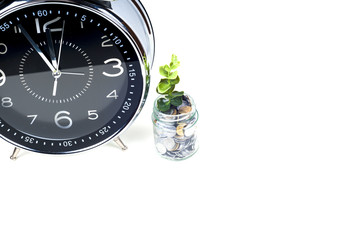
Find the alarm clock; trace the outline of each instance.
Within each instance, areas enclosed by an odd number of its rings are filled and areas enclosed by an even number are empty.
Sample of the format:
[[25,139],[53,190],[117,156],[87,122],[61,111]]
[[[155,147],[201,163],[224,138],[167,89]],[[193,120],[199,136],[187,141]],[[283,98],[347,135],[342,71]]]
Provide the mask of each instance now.
[[23,1],[5,0],[0,3],[0,136],[18,148],[49,154],[62,154],[75,153],[93,148],[114,139],[132,124],[142,109],[146,99],[150,81],[149,72],[154,56],[154,38],[152,26],[146,11],[139,0],[96,1],[52,0],[33,0]]

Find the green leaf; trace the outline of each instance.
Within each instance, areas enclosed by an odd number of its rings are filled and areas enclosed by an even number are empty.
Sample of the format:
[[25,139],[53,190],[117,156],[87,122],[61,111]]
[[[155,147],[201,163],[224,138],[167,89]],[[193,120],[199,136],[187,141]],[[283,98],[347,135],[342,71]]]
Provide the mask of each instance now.
[[184,95],[184,91],[178,92],[180,91],[175,91],[171,93],[171,96],[175,98],[176,97],[182,97]]
[[178,75],[178,73],[176,70],[175,72],[171,72],[168,76],[168,79],[173,80],[171,79],[176,79]]
[[[175,88],[175,86],[173,85],[170,86],[172,87],[168,89],[164,94],[171,94]],[[170,100],[170,97],[169,98]]]
[[179,83],[180,81],[180,77],[178,76],[174,79],[170,79],[170,83],[171,85],[175,85]]
[[174,63],[181,63],[178,61],[178,57],[174,54],[172,54],[172,57],[171,62]]
[[168,77],[169,73],[170,72],[166,70],[165,67],[166,66],[161,66],[159,69],[160,74],[165,77]]
[[183,100],[182,101],[182,96],[177,96],[179,97],[175,97],[171,99],[171,104],[175,106],[180,106],[181,105]]
[[172,86],[168,81],[167,79],[162,79],[158,85],[157,88],[157,92],[160,94],[165,94],[169,91],[168,90],[172,88]]
[[157,103],[157,107],[159,111],[164,112],[168,111],[170,108],[171,104],[169,100],[164,98],[159,98],[161,99],[158,99]]
[[171,69],[168,65],[165,65],[164,67],[165,71],[168,71],[166,72],[170,73]]
[[180,62],[175,63],[171,62],[170,65],[170,69],[173,70],[177,69],[180,65]]
[[175,88],[175,86],[171,86],[169,89],[164,92],[162,92],[160,93],[158,89],[156,89],[157,93],[158,93],[165,96],[165,98],[170,99],[171,99],[171,94]]
[[178,60],[176,55],[174,54],[173,53],[172,58],[170,65],[170,69],[173,70],[174,70],[180,66],[180,62]]

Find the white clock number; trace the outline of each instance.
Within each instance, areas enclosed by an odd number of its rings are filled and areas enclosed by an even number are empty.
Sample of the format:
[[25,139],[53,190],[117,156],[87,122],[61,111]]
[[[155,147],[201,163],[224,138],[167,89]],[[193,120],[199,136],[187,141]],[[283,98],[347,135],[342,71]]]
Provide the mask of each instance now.
[[31,126],[33,124],[36,119],[38,115],[27,115],[28,118],[32,118],[32,120],[30,124]]
[[72,125],[72,119],[69,117],[70,113],[66,111],[59,111],[55,116],[54,121],[55,119],[55,124],[60,128],[65,129],[69,129]]
[[110,39],[108,39],[106,35],[105,35],[101,37],[101,39],[105,39],[102,43],[102,45],[100,45],[104,48],[105,47],[111,47],[114,45],[112,44]]
[[89,110],[88,113],[88,119],[91,120],[97,120],[99,116],[97,112],[97,110]]
[[106,96],[108,97],[106,98],[113,98],[117,99],[118,97],[117,92],[118,91],[114,90]]
[[38,10],[37,12],[37,16],[41,17],[45,16],[49,15],[48,14],[47,10]]
[[35,139],[28,136],[26,136],[24,140],[25,142],[33,144],[35,140]]
[[103,127],[103,128],[99,130],[99,133],[102,135],[106,135],[104,134],[108,133],[108,128],[107,127]]
[[[62,17],[58,17],[52,20],[48,21],[44,24],[42,29],[45,34],[47,27],[48,29],[48,26],[62,19],[60,18]],[[35,18],[36,30],[39,35],[41,33],[41,29],[40,25],[39,18]],[[61,32],[62,30],[62,28],[57,28],[51,29],[49,28],[51,32]],[[42,16],[47,16],[45,15],[44,15]]]
[[6,76],[4,72],[0,69],[0,87],[4,85],[6,81]]
[[3,43],[0,43],[0,54],[3,54],[1,55],[6,54],[7,50],[7,46]]
[[131,103],[130,103],[126,101],[125,100],[123,107],[124,110],[127,111],[130,109],[131,105]]
[[10,25],[6,22],[1,25],[0,26],[0,30],[4,32],[5,31],[10,28]]
[[2,107],[7,108],[9,108],[13,106],[12,99],[9,97],[4,97],[3,99],[2,97],[1,103],[2,101],[1,105],[2,103]]
[[105,72],[103,72],[103,76],[104,75],[108,77],[117,77],[121,75],[124,71],[123,67],[121,66],[122,64],[121,60],[120,60],[116,58],[113,58],[109,59],[103,62],[106,64],[107,64],[111,62],[115,62],[115,66],[114,64],[113,67],[114,69],[118,69],[119,72],[114,74],[110,74]]

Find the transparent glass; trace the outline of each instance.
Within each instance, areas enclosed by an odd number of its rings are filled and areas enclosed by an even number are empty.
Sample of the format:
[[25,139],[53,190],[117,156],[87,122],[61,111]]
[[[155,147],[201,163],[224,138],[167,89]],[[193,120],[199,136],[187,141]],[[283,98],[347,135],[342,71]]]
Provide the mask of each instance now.
[[191,103],[191,110],[190,112],[177,115],[172,115],[160,112],[157,108],[157,101],[161,96],[155,100],[154,105],[152,117],[154,134],[155,145],[158,152],[161,156],[168,159],[177,161],[186,159],[194,155],[197,151],[199,147],[197,135],[198,112],[195,104],[193,100],[190,96],[186,95]]

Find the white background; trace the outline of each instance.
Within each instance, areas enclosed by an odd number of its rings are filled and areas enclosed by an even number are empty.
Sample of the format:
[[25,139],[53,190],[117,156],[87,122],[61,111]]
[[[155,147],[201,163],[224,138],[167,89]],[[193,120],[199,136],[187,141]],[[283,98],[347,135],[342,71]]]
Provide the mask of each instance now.
[[[130,149],[124,153],[112,143],[84,153],[67,156],[49,156],[22,151],[16,163],[8,159],[13,147],[1,140],[0,154],[0,239],[9,240],[38,239],[107,239],[154,239],[158,240],[197,239],[360,239],[360,233],[360,157],[359,71],[360,55],[360,6],[357,1],[335,0],[270,1],[258,0],[249,1],[161,0],[142,0],[152,20],[156,36],[156,60],[154,64],[151,91],[145,108],[135,123],[122,137]],[[181,62],[180,75],[182,82],[177,90],[185,90],[195,99],[200,115],[199,127],[200,149],[194,157],[182,162],[174,162],[163,159],[156,154],[152,137],[152,124],[150,118],[153,102],[156,96],[155,87],[159,79],[158,67],[169,62],[172,53],[177,54]]]

